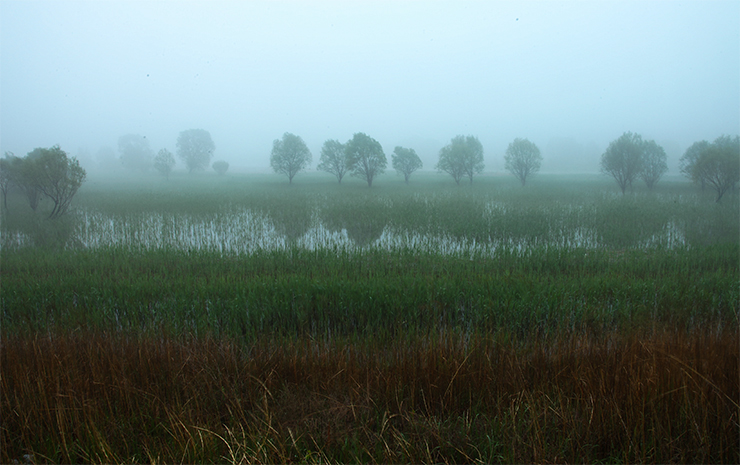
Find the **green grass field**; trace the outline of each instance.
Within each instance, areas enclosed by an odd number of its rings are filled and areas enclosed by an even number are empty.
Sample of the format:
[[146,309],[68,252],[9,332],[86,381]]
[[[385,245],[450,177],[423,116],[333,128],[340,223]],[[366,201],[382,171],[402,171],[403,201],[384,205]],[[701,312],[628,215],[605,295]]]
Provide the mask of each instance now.
[[91,176],[76,196],[71,213],[53,222],[30,210],[19,193],[12,193],[2,214],[1,262],[2,400],[0,462],[13,462],[30,453],[37,461],[64,462],[558,462],[740,462],[740,421],[738,312],[740,300],[740,202],[736,191],[716,204],[713,195],[681,179],[664,179],[652,192],[639,185],[623,197],[612,179],[593,175],[538,175],[523,189],[513,177],[487,175],[461,186],[439,173],[416,173],[407,186],[402,177],[384,175],[369,188],[361,181],[311,173],[297,176],[292,185],[278,175],[172,175],[169,181],[153,176],[118,179]]

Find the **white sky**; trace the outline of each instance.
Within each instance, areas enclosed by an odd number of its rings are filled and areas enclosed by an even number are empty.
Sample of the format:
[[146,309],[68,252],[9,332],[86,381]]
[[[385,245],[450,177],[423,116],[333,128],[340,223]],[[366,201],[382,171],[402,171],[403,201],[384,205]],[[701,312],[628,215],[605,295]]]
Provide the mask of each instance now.
[[[476,134],[484,145],[487,170],[502,169],[504,150],[515,137],[527,137],[542,148],[546,166],[553,140],[566,140],[599,152],[627,130],[661,142],[674,162],[691,142],[739,132],[740,123],[740,1],[580,1],[576,2],[424,1],[267,2],[263,1],[1,1],[0,6],[0,150],[22,155],[35,148],[58,144],[72,154],[85,147],[94,154],[101,145],[116,148],[118,137],[131,132],[147,136],[155,152],[164,147],[174,152],[179,131],[194,128],[208,129],[216,145],[215,159],[225,159],[237,167],[268,168],[272,141],[287,131],[303,137],[317,162],[325,139],[348,140],[357,131],[378,139],[389,158],[396,144],[415,148],[429,170],[436,162],[439,149],[457,134]],[[598,170],[591,157],[585,170]]]

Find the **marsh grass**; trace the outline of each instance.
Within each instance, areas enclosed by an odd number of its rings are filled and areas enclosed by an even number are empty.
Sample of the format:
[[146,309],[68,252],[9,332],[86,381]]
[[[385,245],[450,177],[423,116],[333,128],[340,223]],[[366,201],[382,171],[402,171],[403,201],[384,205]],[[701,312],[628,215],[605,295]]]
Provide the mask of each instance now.
[[282,339],[264,337],[246,344],[225,338],[140,337],[131,335],[82,332],[33,337],[6,335],[2,339],[3,395],[2,462],[7,462],[28,452],[51,462],[193,462],[272,463],[293,461],[441,463],[478,462],[567,462],[734,463],[738,461],[738,339],[736,331],[650,332],[594,337],[587,333],[522,340],[503,330],[497,333],[430,332],[424,336],[387,343],[368,338],[319,341],[309,337]]
[[522,334],[590,329],[594,331],[627,330],[653,324],[668,324],[681,329],[708,324],[737,328],[738,288],[738,246],[725,245],[698,250],[636,251],[621,252],[576,250],[506,251],[493,258],[467,259],[416,253],[310,251],[298,248],[227,258],[217,253],[160,251],[129,253],[114,249],[52,252],[41,250],[2,251],[2,324],[5,331],[32,334],[49,330],[93,329],[155,333],[164,326],[170,332],[247,338],[264,333],[321,337],[327,334],[383,334],[393,337],[400,332],[424,331],[441,326],[493,331],[505,326]]
[[738,335],[740,299],[740,210],[736,193],[719,203],[684,182],[665,182],[654,193],[637,189],[624,197],[603,178],[540,176],[524,189],[506,178],[481,176],[473,185],[459,186],[420,172],[410,185],[389,177],[379,178],[372,189],[352,180],[339,186],[317,173],[288,186],[267,175],[126,180],[93,179],[81,189],[67,218],[47,222],[12,195],[2,216],[0,248],[0,462],[33,456],[37,462],[425,462],[634,462],[739,463]]

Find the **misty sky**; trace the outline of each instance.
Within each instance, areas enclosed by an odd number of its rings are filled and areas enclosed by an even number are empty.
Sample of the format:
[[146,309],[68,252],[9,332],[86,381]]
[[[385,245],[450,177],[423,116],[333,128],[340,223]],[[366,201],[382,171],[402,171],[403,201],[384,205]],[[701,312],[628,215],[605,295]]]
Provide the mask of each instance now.
[[58,144],[74,156],[83,147],[93,154],[102,146],[117,148],[118,137],[129,132],[146,136],[155,152],[164,147],[174,152],[178,132],[195,127],[210,131],[216,146],[215,159],[225,159],[235,167],[267,169],[272,141],[288,131],[303,137],[312,152],[315,166],[325,139],[347,140],[360,131],[380,141],[389,159],[396,144],[416,149],[428,169],[433,169],[440,148],[458,134],[478,135],[484,147],[487,171],[503,169],[503,154],[514,137],[527,137],[543,149],[544,169],[557,169],[554,163],[572,164],[562,153],[589,156],[585,171],[598,171],[598,155],[626,130],[660,142],[669,154],[671,167],[691,142],[739,132],[740,122],[740,1],[499,2],[357,1],[244,2],[208,1],[0,1],[0,9],[0,150],[24,155],[34,148]]

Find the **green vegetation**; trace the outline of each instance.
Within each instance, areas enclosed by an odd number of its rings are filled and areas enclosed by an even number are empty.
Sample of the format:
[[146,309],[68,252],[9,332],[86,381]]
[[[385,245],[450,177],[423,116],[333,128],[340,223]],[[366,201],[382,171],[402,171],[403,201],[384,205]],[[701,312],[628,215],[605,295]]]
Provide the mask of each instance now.
[[326,172],[334,175],[337,177],[338,183],[341,183],[343,177],[349,170],[346,153],[345,145],[334,139],[330,139],[325,141],[322,147],[319,163],[317,166],[317,170]]
[[353,176],[363,179],[367,182],[368,187],[372,187],[373,179],[377,176],[383,174],[387,164],[387,159],[383,151],[381,144],[376,140],[363,133],[357,133],[344,145],[345,149],[346,163],[347,169]]
[[734,188],[740,180],[740,137],[720,136],[711,145],[706,141],[699,141],[690,146],[680,160],[681,164],[681,171],[694,182],[699,183],[704,191],[706,185],[710,185],[717,193],[716,201],[719,202],[727,191]]
[[652,191],[640,186],[624,197],[602,178],[543,175],[525,190],[515,178],[483,176],[473,185],[456,186],[437,174],[418,172],[412,185],[393,177],[377,177],[371,190],[358,178],[339,185],[330,174],[311,174],[289,187],[273,175],[192,176],[173,173],[168,181],[155,177],[124,181],[92,179],[81,188],[68,215],[52,222],[30,209],[22,193],[11,193],[2,223],[0,318],[1,335],[0,462],[22,461],[25,454],[49,462],[501,462],[680,462],[735,463],[740,461],[739,405],[740,211],[737,193],[727,194],[722,204],[686,182],[665,181]]
[[203,129],[191,129],[180,132],[177,141],[177,155],[186,165],[190,173],[196,170],[202,170],[207,168],[215,150],[215,145],[208,131]]
[[659,180],[667,171],[667,156],[662,147],[652,140],[643,140],[640,135],[627,132],[611,143],[601,158],[601,171],[613,177],[624,195],[627,187],[632,188],[633,181],[638,178],[643,179],[648,189],[652,189]]
[[293,134],[285,132],[281,139],[277,139],[273,141],[273,147],[270,158],[270,165],[275,173],[283,174],[287,175],[290,183],[298,172],[305,170],[311,162],[312,156],[308,148],[302,138]]
[[539,171],[542,161],[542,157],[539,148],[533,143],[527,139],[516,138],[508,147],[505,154],[505,169],[511,172],[521,183],[524,186],[528,177]]
[[221,160],[220,160],[213,163],[212,167],[217,174],[221,176],[226,175],[224,174],[228,171],[229,165],[229,163],[225,161]]
[[169,175],[174,167],[176,163],[174,156],[169,150],[165,149],[161,149],[158,153],[154,160],[154,166],[157,171],[162,175],[169,179]]
[[86,178],[86,173],[75,158],[70,158],[58,145],[50,148],[36,148],[25,157],[21,158],[15,156],[11,153],[7,153],[0,165],[2,188],[4,199],[4,206],[7,210],[7,198],[11,187],[15,187],[24,194],[28,200],[31,210],[36,211],[41,200],[46,199],[50,200],[53,204],[48,215],[48,219],[55,219],[65,214],[69,207],[73,198]]
[[439,160],[436,169],[441,172],[445,172],[451,175],[458,186],[462,177],[468,177],[472,185],[474,175],[482,173],[484,167],[483,148],[477,137],[458,135],[451,140],[451,143],[441,149],[439,155]]
[[392,155],[392,166],[399,174],[403,174],[406,183],[408,183],[411,175],[414,172],[422,168],[423,164],[414,149],[405,148],[400,146],[396,146]]

